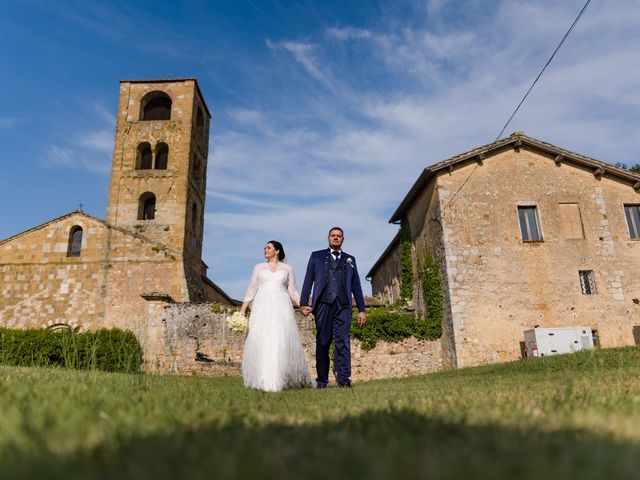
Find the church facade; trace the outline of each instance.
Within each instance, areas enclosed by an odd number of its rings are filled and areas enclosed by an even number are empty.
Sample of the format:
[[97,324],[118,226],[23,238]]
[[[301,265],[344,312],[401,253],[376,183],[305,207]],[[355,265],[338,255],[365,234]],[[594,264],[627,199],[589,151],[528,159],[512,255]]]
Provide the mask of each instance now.
[[[390,223],[404,223],[409,232],[415,282],[412,302],[418,311],[424,311],[417,261],[428,252],[439,260],[444,302],[442,347],[447,366],[462,367],[516,359],[522,356],[523,332],[534,327],[591,327],[596,343],[603,347],[640,344],[640,175],[516,132],[511,136],[453,157],[426,168],[393,214]],[[393,304],[400,296],[400,246],[403,240],[398,233],[369,272],[374,294]]]
[[132,330],[140,338],[146,338],[148,300],[160,298],[177,303],[214,302],[233,305],[234,300],[207,278],[207,266],[201,260],[210,115],[195,78],[145,81],[121,81],[113,159],[106,219],[100,220],[81,211],[74,211],[14,236],[0,241],[0,326],[14,328],[57,327],[67,326],[84,330],[115,327]]

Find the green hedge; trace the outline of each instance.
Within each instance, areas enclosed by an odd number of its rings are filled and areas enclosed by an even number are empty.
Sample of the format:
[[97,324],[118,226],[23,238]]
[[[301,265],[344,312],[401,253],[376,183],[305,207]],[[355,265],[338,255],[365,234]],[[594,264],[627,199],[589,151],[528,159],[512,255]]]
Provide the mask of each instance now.
[[0,328],[0,363],[15,366],[58,366],[81,369],[94,369],[113,372],[139,372],[142,360],[142,349],[137,339],[132,332],[116,329],[104,329],[93,332],[75,333],[68,330],[58,331],[47,329],[28,329],[24,330]]
[[429,322],[415,316],[413,312],[408,312],[394,306],[374,308],[367,311],[367,321],[363,327],[358,326],[357,309],[354,313],[350,331],[352,337],[361,340],[363,349],[368,350],[374,348],[378,340],[383,340],[389,342],[399,342],[411,336],[419,339],[434,340],[441,336],[441,328],[437,322]]

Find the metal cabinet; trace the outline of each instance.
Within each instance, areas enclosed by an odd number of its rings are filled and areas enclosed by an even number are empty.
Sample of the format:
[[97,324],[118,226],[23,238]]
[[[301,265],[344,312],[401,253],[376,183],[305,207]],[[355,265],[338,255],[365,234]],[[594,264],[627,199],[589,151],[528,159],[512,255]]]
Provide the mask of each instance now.
[[594,347],[592,331],[590,327],[555,327],[551,328],[538,327],[524,331],[525,347],[525,353],[528,358],[542,356],[571,353],[586,349],[593,349]]

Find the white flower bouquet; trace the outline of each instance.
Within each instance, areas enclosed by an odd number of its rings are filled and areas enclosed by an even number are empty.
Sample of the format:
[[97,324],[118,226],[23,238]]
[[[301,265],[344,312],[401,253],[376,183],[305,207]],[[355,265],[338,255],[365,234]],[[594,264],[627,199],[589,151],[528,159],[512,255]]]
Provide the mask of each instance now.
[[234,312],[231,317],[228,318],[227,323],[228,327],[234,332],[239,333],[246,333],[248,329],[248,321],[246,317],[239,312]]

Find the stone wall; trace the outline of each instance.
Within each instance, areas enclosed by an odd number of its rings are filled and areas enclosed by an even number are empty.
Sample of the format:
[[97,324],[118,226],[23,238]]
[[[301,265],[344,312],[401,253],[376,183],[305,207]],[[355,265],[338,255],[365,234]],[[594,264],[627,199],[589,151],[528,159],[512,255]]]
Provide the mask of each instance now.
[[432,183],[422,192],[407,213],[407,218],[411,232],[414,280],[413,291],[413,302],[419,315],[426,315],[425,301],[423,297],[422,280],[419,273],[418,260],[423,261],[428,251],[439,264],[443,295],[443,310],[441,342],[443,346],[443,358],[447,367],[457,367],[456,338],[457,334],[451,312],[451,301],[449,293],[449,284],[452,280],[449,276],[445,260],[446,256],[446,247],[443,241],[442,212],[439,200],[439,192]]
[[[73,212],[19,235],[0,242],[0,326],[12,328],[38,328],[61,324],[79,327],[82,331],[114,327],[131,330],[138,336],[147,335],[147,303],[142,295],[159,291],[177,301],[190,301],[183,258],[180,254],[137,234],[112,227],[99,220],[80,212]],[[82,244],[79,256],[68,256],[69,234],[74,227],[81,227],[83,231]],[[199,279],[207,294],[205,298],[213,298],[220,303],[229,302],[210,285]]]
[[[230,331],[226,324],[228,314],[214,313],[212,304],[167,304],[159,300],[149,302],[149,328],[147,337],[141,339],[145,353],[145,360],[150,371],[165,373],[211,375],[240,375],[244,335]],[[422,374],[447,368],[447,364],[443,359],[441,341],[420,341],[410,337],[403,342],[393,343],[379,342],[374,349],[367,351],[363,350],[358,340],[352,340],[352,380],[357,381]],[[298,326],[312,377],[315,377],[315,336],[312,316],[306,317],[297,313]]]
[[[15,328],[28,328],[43,327],[61,323],[88,328],[98,328],[104,315],[104,288],[107,282],[107,270],[105,266],[103,249],[106,227],[90,217],[80,214],[72,214],[56,222],[34,229],[16,237],[0,242],[0,326]],[[67,257],[70,230],[75,226],[83,228],[82,255],[78,257]]]
[[[458,367],[518,359],[524,330],[537,326],[589,326],[598,332],[601,346],[612,347],[634,344],[633,327],[640,323],[640,278],[637,274],[640,264],[640,241],[630,238],[625,219],[624,204],[640,204],[640,196],[631,185],[611,176],[595,176],[593,170],[566,163],[557,163],[553,155],[528,148],[508,148],[487,157],[483,162],[464,165],[436,177],[441,208],[446,209],[446,214],[441,216],[451,313],[453,321]],[[523,242],[518,219],[518,206],[534,206],[537,212],[542,241]],[[582,294],[579,270],[594,271],[596,294]]]
[[388,304],[394,304],[400,297],[400,257],[399,250],[400,240],[398,234],[389,245],[381,257],[380,261],[373,268],[370,273],[371,276],[372,290],[373,295],[382,300]]
[[[546,327],[590,326],[595,332],[602,348],[640,343],[640,278],[636,273],[640,267],[640,241],[630,236],[625,216],[625,205],[640,205],[640,194],[627,179],[608,174],[594,174],[594,169],[565,161],[546,151],[530,146],[517,149],[506,147],[491,152],[480,162],[468,161],[446,170],[438,170],[405,212],[411,228],[414,260],[428,248],[440,261],[444,292],[443,353],[452,366],[461,367],[512,360],[520,357],[524,331],[538,325]],[[381,294],[393,287],[388,274],[398,268],[398,256],[396,248],[387,250],[373,276],[374,293]],[[542,241],[523,241],[518,214],[518,207],[535,208]],[[592,271],[595,292],[583,294],[579,271]],[[414,288],[414,300],[418,313],[422,310],[419,281]]]

